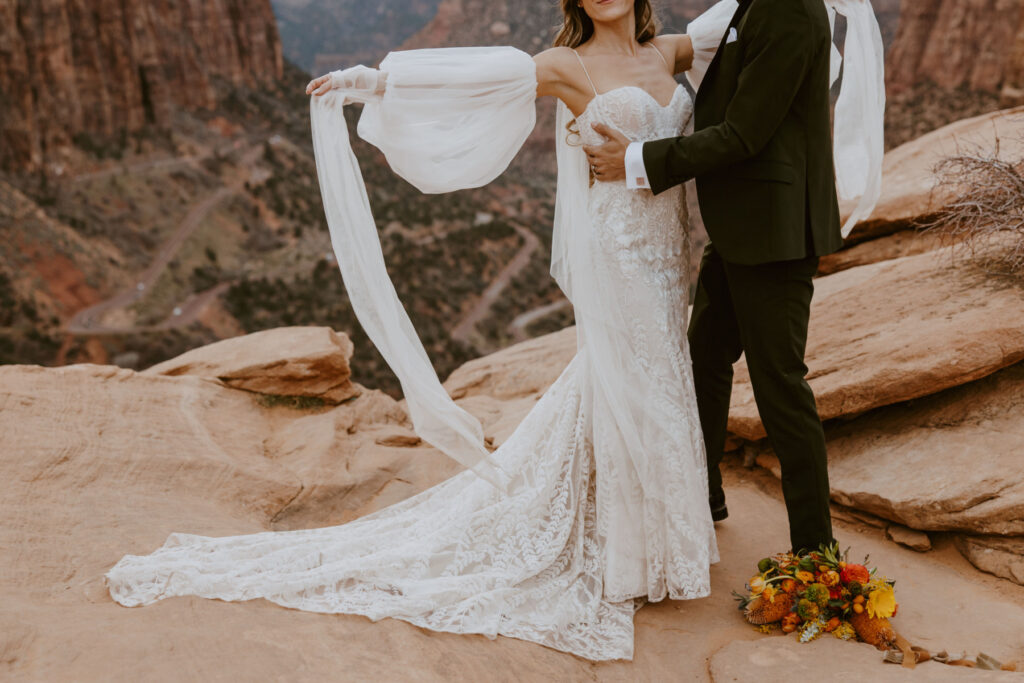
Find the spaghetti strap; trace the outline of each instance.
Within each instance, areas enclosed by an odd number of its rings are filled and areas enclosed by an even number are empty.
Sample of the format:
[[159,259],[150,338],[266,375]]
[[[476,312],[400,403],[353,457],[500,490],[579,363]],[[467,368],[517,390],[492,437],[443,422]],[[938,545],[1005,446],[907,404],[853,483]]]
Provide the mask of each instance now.
[[574,48],[571,48],[578,60],[591,86],[595,96],[599,95],[598,94],[597,90],[583,61],[582,58]]
[[655,51],[661,59],[667,68],[671,69],[666,59],[660,49],[659,49],[651,42],[647,42],[646,45],[650,45]]

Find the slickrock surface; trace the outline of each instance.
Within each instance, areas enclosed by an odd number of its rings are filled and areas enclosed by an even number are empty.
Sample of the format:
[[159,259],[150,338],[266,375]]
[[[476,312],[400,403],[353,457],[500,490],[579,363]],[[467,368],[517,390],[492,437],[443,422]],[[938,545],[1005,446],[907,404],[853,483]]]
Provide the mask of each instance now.
[[821,258],[819,263],[818,276],[828,275],[855,267],[933,251],[946,245],[940,235],[908,229],[857,244]]
[[[806,646],[794,638],[781,641],[770,639],[754,643],[734,642],[715,653],[709,666],[713,681],[786,681],[798,679],[820,679],[824,670],[835,680],[868,680],[858,678],[865,675],[863,664],[864,658],[872,656],[873,647],[864,643],[845,643],[832,638],[815,640],[813,656],[809,658]],[[869,680],[873,683],[894,683],[926,680],[930,683],[947,683],[968,681],[991,682],[1014,680],[1018,677],[1006,672],[967,669],[926,662],[912,671],[890,663],[871,672]]]
[[189,375],[218,379],[230,386],[262,394],[319,398],[331,403],[339,403],[360,394],[360,388],[351,382],[349,362],[354,348],[348,337],[325,327],[287,327],[268,330],[228,339],[193,350],[147,369],[146,373],[172,376]]
[[460,399],[471,396],[482,395],[504,400],[543,393],[557,378],[576,353],[576,334],[574,326],[558,332],[514,345],[493,354],[468,362],[453,372],[445,382],[445,388],[454,399]]
[[956,540],[957,547],[972,564],[981,569],[997,576],[1013,581],[1024,586],[1024,537],[972,536],[959,536]]
[[1016,160],[1024,156],[1024,105],[962,120],[931,132],[888,152],[883,160],[883,190],[877,206],[870,217],[855,226],[848,239],[848,243],[856,243],[910,227],[914,220],[932,214],[952,198],[948,188],[936,190],[933,169],[942,158],[973,152],[993,153],[998,145],[1002,159]]
[[877,411],[830,431],[829,448],[830,476],[836,500],[896,521],[913,528],[925,530],[957,530],[983,534],[1024,535],[1024,449],[1024,364],[1018,364],[986,379],[913,402]]
[[[858,679],[885,680],[900,673],[871,648],[847,643],[840,651],[827,639],[796,649],[796,640],[762,637],[741,621],[729,592],[742,586],[760,556],[787,546],[788,535],[777,481],[763,470],[744,470],[731,458],[725,470],[731,517],[717,528],[723,561],[713,568],[713,596],[703,600],[649,605],[638,612],[636,661],[597,664],[519,641],[427,632],[398,621],[302,613],[259,601],[231,604],[188,597],[128,610],[110,600],[101,577],[123,554],[151,552],[172,532],[224,535],[337,524],[406,497],[454,474],[459,468],[426,444],[416,445],[400,403],[371,390],[340,406],[304,410],[266,406],[260,396],[199,377],[155,375],[102,366],[81,365],[58,369],[23,366],[0,367],[0,512],[7,521],[0,529],[0,547],[18,550],[0,555],[0,677],[9,680],[276,680],[483,680],[514,681],[587,680],[766,680],[766,658],[802,656],[807,667],[837,656]],[[975,571],[946,540],[926,557],[885,540],[882,530],[857,523],[837,523],[837,534],[856,556],[867,554],[899,582],[899,630],[925,648],[981,650],[1005,660],[1024,659],[1024,587]],[[514,350],[528,366],[557,374],[566,332]],[[519,395],[506,402],[513,413],[532,400],[539,374],[519,388],[499,370],[507,355],[488,369],[486,358],[475,362],[473,372],[487,371],[490,386]],[[503,400],[481,392],[463,402],[488,400],[487,410],[496,411]],[[930,663],[929,675],[948,675],[940,665]]]
[[[908,403],[883,408],[828,430],[829,471],[833,500],[918,530],[966,532],[957,545],[978,568],[1024,584],[1024,479],[1024,449],[1024,364],[1019,363],[982,380]],[[758,462],[780,476],[777,459],[768,452],[758,456]],[[896,542],[909,541],[904,532]]]
[[[991,276],[964,258],[954,262],[946,249],[854,268],[816,280],[807,351],[808,376],[823,420],[856,415],[871,409],[928,395],[975,380],[1024,359],[1024,287],[1016,280]],[[750,441],[765,436],[753,397],[744,360],[736,365],[736,378],[729,424],[730,431]]]

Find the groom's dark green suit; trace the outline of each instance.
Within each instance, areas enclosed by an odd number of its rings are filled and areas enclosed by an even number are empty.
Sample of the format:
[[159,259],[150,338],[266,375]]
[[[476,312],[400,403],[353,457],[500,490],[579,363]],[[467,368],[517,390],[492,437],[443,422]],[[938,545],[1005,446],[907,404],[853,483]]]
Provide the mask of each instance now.
[[842,246],[833,167],[829,102],[831,31],[822,0],[742,0],[695,99],[695,131],[692,135],[644,143],[643,158],[650,185],[655,193],[696,177],[699,204],[710,241],[703,258],[689,331],[699,409],[706,444],[712,498],[723,494],[719,466],[723,453],[735,360],[745,353],[758,409],[770,441],[780,461],[793,551],[834,540],[829,510],[829,486],[824,435],[806,374],[804,359],[813,277],[820,257]]

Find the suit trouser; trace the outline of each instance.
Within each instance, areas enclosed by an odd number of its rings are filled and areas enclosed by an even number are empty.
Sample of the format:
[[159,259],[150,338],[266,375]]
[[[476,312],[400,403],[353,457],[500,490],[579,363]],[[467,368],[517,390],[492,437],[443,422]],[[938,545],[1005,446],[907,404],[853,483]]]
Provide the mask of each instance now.
[[703,255],[688,336],[691,349],[699,413],[707,451],[710,496],[723,494],[720,464],[723,457],[733,377],[733,364],[745,353],[756,404],[770,442],[781,464],[783,493],[788,513],[792,550],[811,549],[834,540],[829,509],[829,487],[825,439],[812,392],[805,379],[807,370],[804,360],[814,275],[819,261],[818,256],[749,266],[727,263],[710,243]]

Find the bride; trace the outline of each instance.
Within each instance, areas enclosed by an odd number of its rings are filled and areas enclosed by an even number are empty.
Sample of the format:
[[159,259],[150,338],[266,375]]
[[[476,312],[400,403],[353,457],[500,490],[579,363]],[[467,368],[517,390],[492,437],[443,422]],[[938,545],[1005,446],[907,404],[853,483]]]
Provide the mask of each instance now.
[[[637,142],[681,135],[693,116],[693,100],[673,76],[683,71],[696,89],[738,5],[736,0],[723,0],[689,25],[687,35],[659,35],[649,0],[562,0],[564,24],[554,47],[532,58],[511,47],[422,50],[390,53],[378,70],[357,67],[318,78],[309,84],[318,173],[334,249],[356,314],[400,379],[417,433],[469,469],[411,498],[342,526],[217,538],[174,534],[152,555],[123,557],[106,575],[111,596],[127,607],[190,594],[232,601],[262,598],[300,610],[397,618],[431,630],[517,637],[594,660],[630,659],[633,654],[633,614],[642,601],[702,598],[710,593],[709,567],[719,559],[708,495],[707,470],[685,334],[688,297],[688,227],[682,186],[659,194],[593,178],[581,146],[603,142],[593,126],[603,123]],[[358,134],[381,149],[396,172],[427,193],[485,185],[504,170],[534,126],[537,96],[558,97],[558,181],[551,272],[573,304],[577,326],[577,355],[505,443],[492,453],[484,447],[482,427],[446,395],[388,279],[376,229],[341,110],[344,102],[365,102]]]

